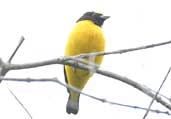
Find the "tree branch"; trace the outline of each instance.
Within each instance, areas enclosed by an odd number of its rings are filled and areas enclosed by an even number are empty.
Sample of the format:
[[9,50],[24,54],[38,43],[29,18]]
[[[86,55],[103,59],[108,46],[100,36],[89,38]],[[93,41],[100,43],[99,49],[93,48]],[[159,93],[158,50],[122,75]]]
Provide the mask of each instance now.
[[[11,55],[10,58],[9,58],[7,63],[10,64],[11,64],[11,62],[15,55],[18,50],[21,46],[24,41],[25,40],[23,36],[22,36],[17,46],[14,51]],[[8,89],[9,91],[16,100],[21,106],[31,119],[32,119],[32,117],[28,110],[27,109],[19,99],[13,92],[9,87]],[[5,64],[0,58],[0,65],[1,63],[0,67],[1,71],[0,69],[0,76],[4,77],[8,71],[8,70],[5,69]],[[0,82],[2,81],[1,79]]]
[[[90,53],[82,54],[74,56],[72,57],[75,58],[84,58],[88,57],[101,56],[115,54],[119,54],[128,53],[129,52],[142,50],[156,47],[166,45],[171,44],[171,40],[169,41],[167,41],[153,44],[142,46],[137,47],[133,48],[124,49],[108,52],[98,52]],[[70,57],[68,57],[64,60],[70,60]]]
[[[125,107],[130,108],[142,110],[146,110],[144,111],[148,110],[147,108],[145,108],[137,106],[130,105],[118,103],[106,100],[107,99],[96,97],[94,96],[83,92],[77,88],[74,87],[70,85],[66,84],[63,83],[56,78],[45,78],[41,79],[25,78],[8,78],[0,77],[0,80],[6,81],[10,81],[25,82],[29,83],[32,82],[51,82],[59,84],[64,87],[69,89],[70,90],[80,93],[88,97],[104,103],[108,103],[114,105]],[[149,109],[149,110],[151,112],[164,114],[171,115],[171,113],[170,113],[167,111],[162,111],[155,109]]]
[[145,114],[143,118],[144,119],[146,118],[153,103],[155,99],[159,93],[167,78],[171,70],[171,67],[170,67],[165,77],[164,78],[164,79],[161,84],[158,90],[150,103],[148,109]]
[[[34,68],[42,66],[50,65],[55,64],[59,64],[72,66],[78,68],[85,70],[90,70],[90,69],[94,70],[94,67],[80,63],[79,62],[76,66],[74,60],[75,59],[88,57],[95,56],[99,56],[113,54],[118,54],[125,53],[133,51],[141,50],[144,49],[151,48],[164,45],[169,44],[171,43],[171,41],[165,41],[167,42],[158,43],[144,46],[133,48],[125,49],[109,52],[101,52],[93,53],[83,54],[75,56],[66,57],[49,60],[44,61],[40,62],[31,63],[25,64],[7,64],[0,60],[0,71],[7,72],[11,70],[16,70],[23,69]],[[150,91],[148,90],[149,88],[134,81],[128,78],[111,72],[98,69],[97,68],[96,73],[109,77],[116,79],[125,83],[139,90],[152,98],[155,96],[155,93],[150,90]],[[164,106],[170,110],[171,110],[171,105],[164,101],[160,96],[156,96],[156,98],[155,100],[160,103]]]
[[[94,70],[94,68],[92,66],[86,65],[79,63],[76,65],[75,66],[75,62],[70,60],[65,60],[65,58],[58,58],[56,59],[55,59],[39,62],[24,64],[9,64],[11,65],[6,64],[5,68],[7,69],[5,70],[16,70],[30,68],[34,68],[42,66],[50,65],[55,64],[59,64],[72,66],[78,68],[85,70],[92,70],[90,69]],[[149,89],[148,87],[138,83],[128,78],[111,72],[100,69],[98,69],[97,68],[96,73],[115,79],[116,79],[129,85],[135,88],[144,93],[152,98],[155,96],[155,93],[150,90],[147,89]],[[159,96],[157,96],[156,99],[156,101],[160,103],[164,106],[170,110],[171,110],[171,105],[169,104],[165,101]]]
[[16,101],[17,99],[17,101],[21,106],[30,118],[32,119],[32,115],[30,113],[24,105],[13,92],[12,90],[8,88],[8,89],[12,95],[15,99]]
[[24,40],[25,40],[23,36],[22,36],[19,42],[19,43],[14,51],[10,57],[8,61],[8,63],[11,63],[12,60],[18,50],[22,44]]

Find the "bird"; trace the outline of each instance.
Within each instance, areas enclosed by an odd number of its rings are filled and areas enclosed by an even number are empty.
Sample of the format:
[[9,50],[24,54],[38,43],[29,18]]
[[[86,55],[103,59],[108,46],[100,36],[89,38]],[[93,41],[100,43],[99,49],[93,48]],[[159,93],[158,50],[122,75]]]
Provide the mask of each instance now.
[[[105,16],[101,13],[96,12],[92,11],[91,11],[84,13],[76,22],[76,24],[72,30],[67,41],[65,49],[65,56],[73,56],[87,53],[100,52],[104,51],[105,49],[105,39],[104,34],[102,30],[102,26],[105,20],[109,18],[111,16]],[[72,86],[80,90],[82,90],[94,72],[76,68],[72,67],[73,66],[64,65],[64,70],[65,82],[70,86]],[[68,101],[66,107],[66,112],[69,114],[77,114],[79,109],[79,103],[80,93],[67,89],[69,96]],[[99,65],[102,63],[103,57],[104,56],[95,56],[97,57],[92,57],[84,58],[84,60],[95,63],[95,64]]]

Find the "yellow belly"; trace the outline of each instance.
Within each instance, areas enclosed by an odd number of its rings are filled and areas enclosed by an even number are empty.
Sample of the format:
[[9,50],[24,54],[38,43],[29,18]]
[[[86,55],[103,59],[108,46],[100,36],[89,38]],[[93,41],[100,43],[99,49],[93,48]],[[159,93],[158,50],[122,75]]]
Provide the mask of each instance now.
[[[71,56],[78,55],[83,53],[87,53],[104,51],[105,46],[105,42],[104,38],[103,33],[100,27],[99,27],[92,22],[88,20],[84,20],[86,21],[82,21],[78,22],[73,30],[70,35],[66,46],[65,53],[66,56]],[[65,66],[66,73],[68,84],[69,84],[76,87],[80,89],[82,89],[90,77],[91,75],[92,74],[88,71],[77,69],[69,66]],[[93,61],[92,59],[94,58],[87,58],[87,60],[90,60],[97,64],[101,64],[103,57],[101,56],[97,56],[99,57],[95,57]]]

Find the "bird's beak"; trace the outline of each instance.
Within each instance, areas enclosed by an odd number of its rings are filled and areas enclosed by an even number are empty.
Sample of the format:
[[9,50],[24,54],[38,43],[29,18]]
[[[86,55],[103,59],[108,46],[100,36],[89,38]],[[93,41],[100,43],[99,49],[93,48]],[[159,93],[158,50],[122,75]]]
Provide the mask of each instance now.
[[110,19],[110,16],[106,16],[102,15],[99,17],[102,18],[104,20],[108,19],[109,17]]

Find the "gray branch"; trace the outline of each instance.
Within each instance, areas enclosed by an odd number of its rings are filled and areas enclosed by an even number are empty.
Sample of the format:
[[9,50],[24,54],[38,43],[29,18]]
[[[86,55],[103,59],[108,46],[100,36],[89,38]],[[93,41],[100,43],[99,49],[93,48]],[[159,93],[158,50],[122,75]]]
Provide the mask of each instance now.
[[[156,47],[166,45],[171,44],[171,40],[169,41],[167,41],[153,44],[142,46],[136,47],[134,48],[122,49],[114,51],[106,52],[98,52],[90,53],[82,54],[75,56],[72,57],[77,58],[83,58],[88,57],[101,56],[113,54],[121,54],[130,52],[143,50]],[[67,60],[71,58],[69,57],[67,58],[65,59]]]
[[[119,54],[124,53],[141,50],[149,48],[151,48],[159,46],[166,45],[171,43],[171,41],[167,41],[165,42],[159,43],[143,46],[133,48],[117,50],[118,51],[106,52],[100,52],[84,54],[79,55],[75,56],[59,58],[50,60],[43,61],[31,63],[21,64],[14,64],[4,63],[1,59],[0,62],[0,73],[1,75],[6,73],[7,72],[11,70],[18,70],[22,69],[35,68],[37,67],[51,65],[56,64],[67,65],[71,66],[85,70],[94,70],[95,68],[91,65],[85,65],[84,63],[80,63],[80,62],[76,65],[74,61],[74,59],[82,58],[89,57],[100,56],[112,54]],[[116,79],[129,85],[135,88],[144,93],[152,98],[154,98],[156,94],[147,87],[132,80],[128,78],[111,72],[100,69],[96,69],[96,73],[106,76],[111,78]],[[164,101],[158,94],[155,99],[156,101],[160,103],[164,106],[170,110],[171,110],[171,105]]]
[[[65,58],[56,58],[58,59],[54,59],[45,61],[35,62],[36,63],[21,64],[11,64],[9,65],[7,64],[4,66],[7,71],[12,70],[17,70],[29,68],[34,68],[42,66],[50,65],[55,64],[59,64],[72,66],[78,68],[85,70],[92,70],[90,69],[94,70],[94,68],[92,66],[86,65],[79,63],[76,65],[75,66],[75,62],[72,60],[65,60]],[[144,93],[152,98],[155,96],[155,93],[150,90],[149,89],[148,87],[138,83],[126,77],[116,74],[112,72],[106,71],[101,69],[97,69],[96,72],[97,73],[114,79],[118,80],[127,84],[135,88]],[[159,96],[157,96],[156,99],[156,101],[160,103],[164,106],[170,110],[171,110],[171,105],[169,104],[165,101]]]
[[[143,110],[147,111],[147,110],[151,112],[163,114],[171,115],[171,113],[167,111],[163,111],[156,109],[150,109],[142,107],[136,106],[125,104],[118,103],[106,100],[107,99],[96,97],[92,95],[85,93],[78,89],[70,85],[66,84],[63,83],[56,78],[44,78],[40,79],[26,78],[8,78],[0,77],[0,80],[6,81],[10,81],[25,82],[29,83],[32,82],[50,82],[57,83],[64,87],[69,89],[70,90],[80,93],[88,97],[104,103],[108,103],[110,104],[124,107],[136,109]],[[28,113],[29,115],[29,112]],[[31,118],[31,115],[30,116]]]

